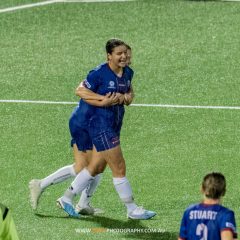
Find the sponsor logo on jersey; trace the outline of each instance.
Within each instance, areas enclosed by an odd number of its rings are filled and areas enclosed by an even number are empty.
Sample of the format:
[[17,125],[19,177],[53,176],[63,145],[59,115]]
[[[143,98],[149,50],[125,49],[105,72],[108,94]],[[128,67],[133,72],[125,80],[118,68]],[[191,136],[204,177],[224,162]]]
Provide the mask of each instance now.
[[84,83],[85,87],[90,88],[91,88],[91,84],[85,79],[83,83]]
[[108,88],[114,88],[115,90],[115,85],[114,81],[110,81],[109,84]]
[[235,227],[232,223],[228,222],[226,222],[226,227],[233,229],[235,232]]

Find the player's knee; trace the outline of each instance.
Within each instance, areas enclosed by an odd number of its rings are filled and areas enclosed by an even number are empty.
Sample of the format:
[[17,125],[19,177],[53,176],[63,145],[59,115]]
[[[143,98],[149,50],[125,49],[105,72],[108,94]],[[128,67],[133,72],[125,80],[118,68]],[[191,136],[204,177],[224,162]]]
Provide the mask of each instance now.
[[125,177],[126,175],[126,169],[121,169],[117,171],[117,177]]
[[88,170],[92,176],[96,176],[96,175],[104,172],[106,165],[104,164],[92,164],[90,163],[87,167]]
[[118,165],[118,168],[120,173],[125,175],[126,171],[126,168],[125,161],[120,161]]
[[74,169],[77,174],[88,165],[83,161],[81,162],[76,162],[74,165]]
[[92,176],[94,177],[95,176],[98,174],[96,167],[88,166],[87,169],[91,175]]
[[118,164],[118,166],[116,168],[112,169],[112,173],[114,177],[124,177],[126,174],[126,169],[125,164]]

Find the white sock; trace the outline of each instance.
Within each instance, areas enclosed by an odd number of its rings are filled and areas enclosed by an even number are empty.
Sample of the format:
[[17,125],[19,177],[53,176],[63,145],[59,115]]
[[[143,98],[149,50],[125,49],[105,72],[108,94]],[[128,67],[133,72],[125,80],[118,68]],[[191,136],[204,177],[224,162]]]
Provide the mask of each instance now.
[[59,183],[66,180],[67,179],[71,177],[75,177],[76,175],[73,165],[70,165],[63,167],[59,169],[55,172],[45,178],[41,180],[40,186],[42,189],[43,190],[49,186],[55,184]]
[[122,200],[126,207],[128,212],[129,213],[136,209],[137,207],[137,206],[134,202],[132,190],[130,184],[127,179],[128,178],[125,177],[121,178],[113,178],[113,182],[116,190],[118,193],[121,200]]
[[90,183],[94,178],[85,167],[76,177],[73,182],[72,182],[70,187],[68,188],[64,194],[64,199],[69,199],[67,200],[72,201],[74,196],[77,194],[80,194]]
[[78,206],[82,208],[87,207],[89,205],[91,198],[99,184],[102,176],[102,174],[99,174],[95,176],[95,177],[90,183],[82,192],[80,199],[78,203]]

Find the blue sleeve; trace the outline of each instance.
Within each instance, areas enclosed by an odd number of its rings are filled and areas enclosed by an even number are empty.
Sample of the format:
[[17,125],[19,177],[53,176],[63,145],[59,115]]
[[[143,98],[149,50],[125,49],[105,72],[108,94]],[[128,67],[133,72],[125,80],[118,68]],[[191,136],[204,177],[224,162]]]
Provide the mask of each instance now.
[[181,223],[179,237],[183,239],[186,239],[187,237],[187,213],[185,210]]
[[131,70],[131,78],[133,78],[134,74],[134,72],[131,68],[132,72]]
[[234,213],[233,211],[227,211],[224,215],[221,221],[220,225],[220,229],[221,231],[228,230],[232,231],[234,237],[236,238],[237,234],[235,218]]
[[94,92],[98,92],[97,91],[99,85],[99,81],[100,83],[99,78],[100,78],[99,75],[98,71],[92,70],[94,71],[90,71],[86,78],[83,82],[84,87],[85,87]]

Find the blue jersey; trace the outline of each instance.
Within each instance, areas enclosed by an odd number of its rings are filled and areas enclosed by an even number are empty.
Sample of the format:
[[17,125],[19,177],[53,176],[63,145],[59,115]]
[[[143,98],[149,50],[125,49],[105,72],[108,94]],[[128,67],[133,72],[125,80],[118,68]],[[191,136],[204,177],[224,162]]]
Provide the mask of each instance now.
[[[118,77],[111,69],[107,63],[104,63],[99,66],[93,70],[89,72],[88,76],[84,81],[84,86],[90,90],[101,95],[105,95],[110,92],[123,93],[121,94],[127,93],[130,89],[131,81],[133,77],[133,70],[128,67],[124,67],[122,77]],[[113,106],[105,107],[99,107],[93,106],[87,103],[81,99],[79,105],[79,109],[76,113],[81,115],[81,120],[87,122],[91,122],[90,128],[94,129],[98,132],[101,128],[101,131],[108,130],[110,126],[114,129],[117,126],[121,126],[124,114],[124,106],[119,104]]]
[[235,221],[234,212],[229,209],[222,206],[218,204],[210,205],[201,203],[199,204],[192,205],[185,210],[182,220],[180,228],[180,236],[179,234],[180,239],[189,240],[221,240],[221,232],[227,230],[232,232],[234,238],[237,238],[236,225]]

